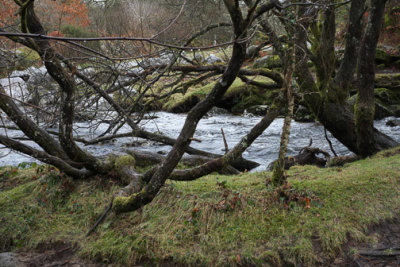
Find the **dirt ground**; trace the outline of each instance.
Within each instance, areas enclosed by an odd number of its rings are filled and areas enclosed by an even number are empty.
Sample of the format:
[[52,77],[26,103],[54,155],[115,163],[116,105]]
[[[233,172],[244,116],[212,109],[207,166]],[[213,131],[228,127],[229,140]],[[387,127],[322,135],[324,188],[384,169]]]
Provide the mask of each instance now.
[[[360,243],[350,239],[348,243],[343,247],[343,255],[333,260],[325,260],[317,237],[313,241],[314,245],[314,249],[321,259],[320,266],[329,266],[382,267],[400,267],[400,215],[389,221],[384,221],[371,226],[368,230],[367,235],[377,241],[372,245],[365,243]],[[88,262],[76,257],[77,248],[69,243],[57,242],[55,243],[39,245],[34,251],[14,253],[9,253],[15,255],[14,263],[6,266],[19,267],[57,267],[61,266],[70,267],[114,267],[118,265],[100,263]],[[165,265],[173,266],[170,261]],[[153,264],[147,263],[147,267]]]
[[[345,259],[340,258],[336,259],[332,266],[343,266],[372,267],[396,267],[400,266],[400,214],[393,219],[388,221],[384,221],[374,225],[370,226],[367,232],[368,236],[377,241],[374,245],[363,243],[359,243],[351,240],[344,246]],[[355,248],[357,252],[355,256],[352,252]]]
[[45,244],[39,245],[34,251],[24,252],[20,252],[16,254],[17,261],[16,263],[18,267],[57,267],[61,266],[66,267],[112,267],[117,265],[97,263],[91,263],[78,258],[74,255],[76,255],[77,248],[71,245],[70,243],[56,242],[57,243]]

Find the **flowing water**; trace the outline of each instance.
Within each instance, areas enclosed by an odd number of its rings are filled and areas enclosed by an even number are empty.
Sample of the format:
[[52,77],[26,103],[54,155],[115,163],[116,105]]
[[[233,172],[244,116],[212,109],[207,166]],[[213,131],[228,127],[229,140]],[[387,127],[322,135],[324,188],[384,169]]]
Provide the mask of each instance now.
[[[262,117],[245,115],[243,116],[236,116],[228,114],[214,114],[203,118],[199,123],[194,138],[198,139],[202,142],[192,142],[193,147],[206,151],[220,154],[224,154],[224,145],[221,131],[221,127],[224,131],[229,148],[232,148]],[[270,126],[245,152],[243,156],[248,159],[258,162],[261,165],[255,170],[265,170],[269,163],[276,159],[278,154],[281,130],[283,123],[283,118],[277,118]],[[317,123],[303,123],[293,122],[292,126],[288,151],[288,155],[296,155],[300,149],[308,145],[311,137],[314,146],[330,152],[329,144],[325,138],[323,126]],[[156,152],[162,154],[168,153],[170,147],[162,144],[133,137],[127,137],[118,139],[102,144],[83,146],[82,147],[92,153],[98,155],[105,155],[112,152],[122,152],[127,149],[139,149],[137,150]],[[175,114],[163,112],[156,112],[149,115],[155,115],[156,119],[146,120],[141,123],[142,127],[150,131],[157,131],[169,136],[176,138],[180,131],[186,118],[186,114]],[[16,165],[22,162],[29,162],[34,160],[4,147],[0,149],[0,166],[5,165]],[[97,126],[96,130],[92,129],[91,123],[76,123],[76,136],[83,137],[87,139],[94,138],[107,128],[108,124],[103,123]],[[390,127],[386,126],[386,121],[394,118],[387,118],[375,122],[376,127],[396,140],[400,143],[400,127]],[[330,139],[336,152],[341,155],[349,154],[349,150],[328,133]],[[23,137],[22,133],[18,131],[0,129],[1,134],[6,134],[12,137]],[[120,132],[129,132],[129,127],[122,128]],[[23,142],[36,147],[32,142],[28,141]]]
[[[262,117],[245,115],[239,116],[218,112],[213,112],[201,120],[193,137],[202,141],[200,142],[192,142],[193,147],[206,151],[219,154],[224,154],[224,144],[220,128],[224,130],[229,148],[233,147]],[[245,152],[243,157],[261,163],[257,170],[265,170],[268,164],[277,158],[280,140],[280,135],[283,122],[283,118],[277,118],[270,126]],[[14,71],[9,78],[0,79],[0,82],[8,93],[14,98],[25,100],[28,93],[27,88],[28,84],[23,77],[29,75],[29,85],[34,86],[41,86],[46,83],[53,83],[43,66],[39,68],[32,67],[22,71]],[[295,155],[302,148],[308,145],[311,137],[314,146],[324,150],[330,152],[329,145],[324,136],[324,130],[322,126],[316,123],[301,123],[293,122],[288,150],[288,155]],[[96,155],[105,155],[112,152],[122,152],[127,149],[136,149],[164,154],[168,153],[170,147],[162,144],[131,137],[117,139],[106,143],[81,147]],[[173,138],[177,138],[186,118],[186,114],[174,114],[163,112],[148,114],[157,118],[143,121],[140,126],[149,131],[162,133]],[[105,123],[87,122],[75,123],[75,136],[91,139],[96,137],[107,129],[109,125]],[[17,165],[22,162],[32,162],[34,159],[3,147],[0,144],[0,166],[7,165]],[[386,123],[389,118],[374,122],[376,127],[400,143],[400,127],[387,127]],[[328,133],[330,139],[336,152],[342,156],[351,152]],[[23,132],[0,128],[0,133],[13,138],[24,137]],[[5,116],[0,112],[1,124],[10,125]],[[39,148],[36,144],[30,141],[22,141],[32,147]],[[129,127],[121,128],[120,133],[129,132]],[[97,127],[92,127],[95,123]]]

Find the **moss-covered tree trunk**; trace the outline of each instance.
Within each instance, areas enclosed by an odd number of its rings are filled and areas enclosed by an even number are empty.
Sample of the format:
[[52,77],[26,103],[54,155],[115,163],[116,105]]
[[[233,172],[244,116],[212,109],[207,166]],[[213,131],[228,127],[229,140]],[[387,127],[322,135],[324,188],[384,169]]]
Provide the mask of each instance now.
[[375,55],[383,18],[386,0],[371,0],[371,8],[366,30],[360,49],[357,73],[358,87],[358,93],[355,111],[355,118],[358,153],[364,157],[369,156],[379,151],[375,141],[373,123],[375,110],[374,93],[375,65]]
[[[335,18],[333,11],[334,1],[331,1],[331,6],[313,15],[308,7],[303,6],[299,7],[299,17],[303,18],[296,30],[300,37],[296,39],[296,61],[295,74],[301,91],[308,106],[318,119],[332,134],[336,138],[350,150],[359,155],[369,155],[377,151],[399,145],[393,139],[373,127],[371,114],[373,107],[373,78],[374,74],[373,67],[367,63],[365,53],[373,56],[377,44],[371,32],[365,31],[362,44],[358,41],[362,35],[364,12],[360,11],[365,9],[365,0],[352,0],[350,9],[348,30],[346,37],[346,47],[344,57],[341,61],[341,65],[336,73],[332,67],[336,64],[336,59],[331,57],[334,53],[334,43],[335,31],[333,27]],[[353,83],[357,65],[357,58],[360,64],[359,68],[363,67],[363,75],[358,75],[358,85],[362,84],[363,89],[359,110],[367,108],[367,114],[365,122],[359,121],[358,134],[356,128],[356,117],[361,118],[364,112],[359,112],[356,116],[350,111],[350,107],[346,101],[349,96],[349,87]],[[371,10],[369,19],[371,30],[378,35],[381,22],[383,17],[372,14],[377,12],[374,7],[384,7],[386,1],[372,1]],[[312,60],[317,70],[317,77],[313,75],[307,64],[309,60]],[[312,50],[310,54],[306,43],[312,38]],[[361,151],[367,146],[374,149],[368,151]],[[362,46],[366,50],[362,56]],[[313,28],[312,35],[307,31]],[[364,137],[364,130],[369,131]],[[367,71],[371,72],[366,76]]]
[[281,135],[280,147],[278,159],[275,163],[274,166],[272,178],[272,183],[276,186],[282,185],[286,181],[286,177],[284,174],[284,163],[287,151],[289,139],[291,124],[291,120],[293,116],[294,104],[293,88],[292,83],[292,78],[294,67],[294,45],[292,44],[288,50],[287,58],[286,63],[284,77],[284,84],[283,88],[285,92],[287,100],[287,113],[285,117]]

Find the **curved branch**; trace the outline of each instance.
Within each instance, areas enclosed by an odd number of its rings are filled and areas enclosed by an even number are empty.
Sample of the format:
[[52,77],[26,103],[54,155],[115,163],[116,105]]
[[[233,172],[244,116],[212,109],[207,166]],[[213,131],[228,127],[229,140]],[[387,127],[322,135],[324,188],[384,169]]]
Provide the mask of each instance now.
[[251,129],[249,133],[242,138],[228,153],[221,157],[208,162],[197,167],[185,170],[174,170],[168,178],[168,179],[172,180],[183,181],[187,181],[194,180],[218,170],[226,166],[231,164],[240,157],[245,150],[257,139],[274,120],[278,116],[281,109],[284,105],[283,94],[280,94],[274,101],[274,103],[271,108],[259,123],[258,123]]
[[45,152],[35,149],[24,144],[14,140],[0,134],[0,143],[7,147],[33,157],[43,162],[53,165],[58,168],[64,172],[68,175],[75,178],[80,179],[86,178],[91,175],[91,172],[84,170],[80,170],[75,168],[70,165],[65,161],[57,157],[51,155]]
[[83,167],[82,165],[76,162],[72,162],[68,156],[64,151],[58,142],[51,137],[46,131],[42,129],[20,110],[17,106],[6,93],[2,85],[0,83],[0,109],[4,111],[7,115],[19,128],[22,132],[41,147],[48,153],[53,156],[58,157],[63,160],[76,167]]

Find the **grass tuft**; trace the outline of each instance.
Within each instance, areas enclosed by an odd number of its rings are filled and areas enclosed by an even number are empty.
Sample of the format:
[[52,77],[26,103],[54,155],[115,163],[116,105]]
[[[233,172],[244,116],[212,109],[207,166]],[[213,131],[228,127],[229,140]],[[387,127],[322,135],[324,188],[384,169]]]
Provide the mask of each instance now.
[[364,233],[369,225],[395,216],[400,207],[400,161],[399,147],[378,154],[374,157],[338,167],[321,169],[312,166],[296,167],[287,172],[289,183],[277,189],[265,183],[272,177],[270,172],[246,173],[234,176],[210,175],[191,182],[168,182],[153,202],[136,212],[109,216],[88,239],[83,236],[104,210],[112,195],[118,188],[105,182],[93,181],[73,181],[53,168],[44,166],[17,170],[11,175],[3,175],[8,171],[14,172],[10,167],[0,169],[0,250],[24,248],[29,249],[45,242],[66,241],[80,245],[80,256],[101,262],[125,265],[140,263],[169,263],[187,265],[223,266],[230,265],[280,266],[286,264],[319,265],[336,257],[342,252],[342,248],[350,238],[360,241],[370,241]]

